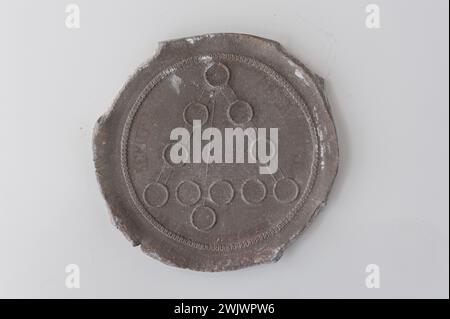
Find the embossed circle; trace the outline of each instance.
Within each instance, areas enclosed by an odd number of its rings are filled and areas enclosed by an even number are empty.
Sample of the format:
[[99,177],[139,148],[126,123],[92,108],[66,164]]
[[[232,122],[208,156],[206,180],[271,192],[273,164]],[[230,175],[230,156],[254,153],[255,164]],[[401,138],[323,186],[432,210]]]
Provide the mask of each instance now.
[[[182,159],[184,160],[179,163],[174,163],[171,158],[170,154],[171,148],[174,144],[172,143],[170,143],[165,146],[164,146],[163,150],[162,157],[165,163],[171,167],[176,168],[182,167],[184,166],[186,161],[188,160],[187,157]],[[187,151],[185,147],[184,146],[180,146],[184,149],[184,154],[187,154]]]
[[273,191],[274,195],[277,200],[283,203],[287,203],[291,202],[296,199],[299,193],[299,187],[295,181],[293,179],[289,178],[284,178],[279,180],[274,184]]
[[233,124],[238,125],[242,125],[247,123],[252,120],[253,116],[253,109],[250,104],[246,102],[241,100],[237,100],[230,105],[227,110],[227,115],[229,119]]
[[192,126],[194,120],[200,120],[202,125],[206,123],[208,119],[209,115],[208,107],[203,104],[196,102],[193,103],[191,103],[186,106],[183,112],[183,118],[186,124]]
[[220,206],[225,205],[229,203],[233,200],[234,196],[234,189],[231,183],[227,181],[223,180],[219,180],[210,185],[209,194],[210,197],[213,202]]
[[221,63],[215,63],[211,65],[205,70],[204,76],[206,81],[209,85],[214,87],[218,87],[226,85],[229,79],[229,71],[227,67],[223,64]]
[[183,181],[179,184],[178,185],[176,189],[176,198],[180,204],[181,204],[185,206],[191,206],[195,204],[200,200],[201,196],[201,189],[200,187],[196,182],[187,180],[189,181]]
[[190,219],[193,226],[197,229],[202,231],[206,231],[211,229],[212,228],[213,228],[216,223],[216,215],[215,211],[211,208],[207,206],[198,206],[192,211]]
[[143,196],[145,201],[148,206],[155,207],[161,207],[165,205],[166,204],[169,197],[169,192],[167,188],[164,184],[157,182],[153,182],[149,184],[148,184],[146,188],[144,190],[144,194]]
[[267,189],[265,185],[261,180],[257,179],[252,179],[245,181],[243,185],[241,191],[242,198],[246,203],[251,204],[257,204],[262,202],[266,197],[267,193]]

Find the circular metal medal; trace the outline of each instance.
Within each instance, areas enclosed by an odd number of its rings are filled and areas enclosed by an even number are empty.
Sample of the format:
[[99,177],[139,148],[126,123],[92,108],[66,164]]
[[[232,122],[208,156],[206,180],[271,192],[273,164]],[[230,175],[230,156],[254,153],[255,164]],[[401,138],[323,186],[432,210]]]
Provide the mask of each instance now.
[[131,241],[149,255],[171,265],[203,271],[232,270],[256,264],[278,260],[286,247],[308,224],[325,202],[338,168],[338,149],[336,133],[323,88],[323,81],[290,55],[276,42],[248,35],[236,34],[212,34],[164,42],[155,56],[135,73],[119,95],[110,111],[99,119],[94,135],[94,153],[97,177],[116,225]]

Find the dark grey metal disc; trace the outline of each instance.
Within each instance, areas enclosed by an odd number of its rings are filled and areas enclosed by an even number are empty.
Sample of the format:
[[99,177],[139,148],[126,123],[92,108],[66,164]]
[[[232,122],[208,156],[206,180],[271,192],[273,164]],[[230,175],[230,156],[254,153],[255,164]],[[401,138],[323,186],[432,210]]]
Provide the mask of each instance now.
[[[244,34],[212,34],[164,42],[155,56],[138,70],[128,82],[109,111],[98,120],[94,135],[94,153],[97,176],[104,196],[109,206],[115,225],[136,245],[141,245],[144,252],[165,263],[180,267],[204,271],[232,270],[256,264],[278,260],[286,247],[308,224],[325,202],[337,171],[338,163],[338,149],[336,133],[323,88],[323,81],[290,55],[276,42]],[[203,129],[216,128],[223,133],[228,128],[256,129],[263,128],[278,128],[278,168],[268,173],[261,173],[261,163],[248,160],[257,144],[247,145],[244,162],[223,163],[202,161],[198,162],[175,163],[170,154],[175,141],[170,139],[172,129],[180,127],[188,130],[193,140],[193,120],[200,122]],[[190,143],[189,152],[194,150]]]

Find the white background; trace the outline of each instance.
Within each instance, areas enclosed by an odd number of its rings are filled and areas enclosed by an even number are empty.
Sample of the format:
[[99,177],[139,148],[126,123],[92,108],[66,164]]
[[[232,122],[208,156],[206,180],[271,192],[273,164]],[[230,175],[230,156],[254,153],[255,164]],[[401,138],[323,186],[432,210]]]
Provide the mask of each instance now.
[[[0,1],[0,150],[0,297],[134,297],[165,298],[278,297],[289,298],[312,297],[449,297],[449,148],[448,1],[374,0],[381,10],[381,29],[368,29],[365,25],[367,1],[182,1],[74,1],[81,9],[81,28],[69,30],[65,25],[65,1]],[[158,41],[213,32],[243,32],[277,40],[314,71],[325,78],[339,137],[341,156],[340,170],[327,206],[313,224],[277,263],[224,273],[201,273],[169,267],[145,255],[131,245],[110,223],[106,205],[99,191],[94,173],[91,145],[92,129],[96,120],[109,106],[129,75],[155,51]],[[365,285],[365,266],[372,263],[379,265],[381,272],[381,288],[368,290]],[[65,266],[71,263],[79,265],[81,272],[81,289],[65,288]]]

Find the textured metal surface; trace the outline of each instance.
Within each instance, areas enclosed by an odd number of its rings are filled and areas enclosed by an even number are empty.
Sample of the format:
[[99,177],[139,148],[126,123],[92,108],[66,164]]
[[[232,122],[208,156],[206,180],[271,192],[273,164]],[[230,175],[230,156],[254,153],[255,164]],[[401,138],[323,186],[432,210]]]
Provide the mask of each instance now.
[[[288,243],[304,229],[325,202],[337,171],[338,161],[338,148],[336,134],[323,89],[323,81],[286,53],[278,43],[253,36],[238,34],[213,34],[163,42],[154,58],[140,68],[128,82],[109,111],[99,119],[94,135],[94,154],[98,179],[116,225],[135,245],[141,245],[144,252],[168,264],[203,271],[229,270],[279,259]],[[174,163],[169,154],[174,141],[170,139],[171,131],[178,127],[186,128],[194,139],[194,120],[198,120],[202,129],[213,128],[223,131],[228,128],[278,129],[278,168],[270,173],[261,173],[259,163],[235,160],[232,164],[192,160],[188,163]],[[248,145],[243,159],[248,159],[254,145]],[[225,153],[225,139],[222,144]]]

